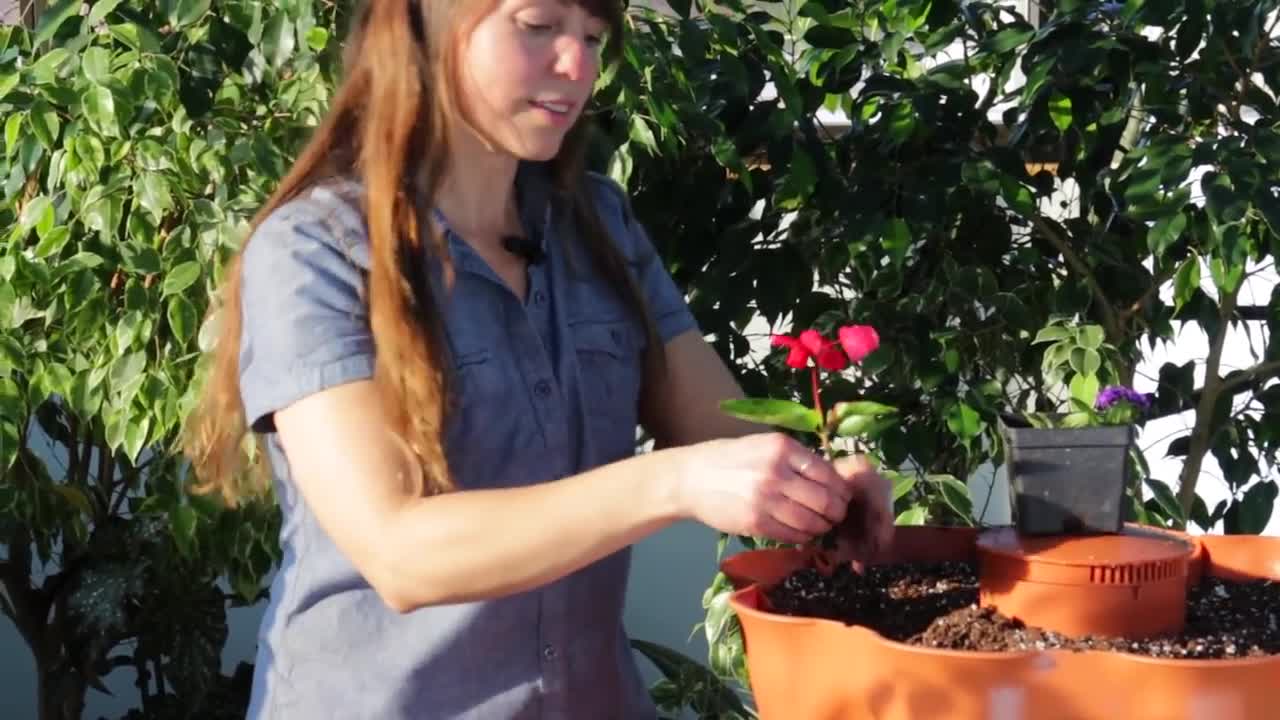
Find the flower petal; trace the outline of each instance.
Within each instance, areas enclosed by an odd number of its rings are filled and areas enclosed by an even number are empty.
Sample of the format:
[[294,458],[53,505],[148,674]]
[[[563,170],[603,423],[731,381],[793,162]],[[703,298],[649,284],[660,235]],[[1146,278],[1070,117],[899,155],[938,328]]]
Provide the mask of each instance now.
[[841,327],[838,332],[839,341],[849,359],[853,363],[861,362],[864,358],[879,347],[879,339],[877,331],[870,325],[850,325]]
[[837,371],[845,369],[848,365],[848,359],[837,343],[829,342],[817,356],[817,362],[820,367],[826,370],[833,371]]
[[789,366],[795,369],[805,369],[808,365],[811,355],[803,345],[797,343],[792,345],[786,361]]
[[817,330],[809,329],[802,332],[799,337],[799,341],[807,350],[812,355],[816,357],[820,354],[828,343]]

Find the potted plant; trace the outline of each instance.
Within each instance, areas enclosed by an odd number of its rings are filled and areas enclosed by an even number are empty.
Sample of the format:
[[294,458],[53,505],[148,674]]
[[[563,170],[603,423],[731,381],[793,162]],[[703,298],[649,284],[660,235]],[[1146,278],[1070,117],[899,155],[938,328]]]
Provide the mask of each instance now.
[[[879,347],[880,337],[871,325],[845,325],[836,330],[837,339],[831,339],[816,329],[807,329],[794,336],[779,333],[772,336],[772,345],[787,350],[786,363],[790,368],[808,372],[808,390],[812,400],[812,407],[791,400],[768,398],[751,398],[728,400],[721,404],[721,410],[735,417],[800,433],[818,448],[825,458],[832,460],[849,453],[864,451],[866,444],[897,423],[897,407],[866,399],[836,402],[825,411],[822,396],[822,374],[841,372],[859,363]],[[806,557],[819,564],[828,562],[828,552],[836,549],[837,530],[832,529]]]
[[1019,532],[1028,535],[1053,535],[1121,532],[1125,518],[1125,490],[1131,485],[1136,422],[1150,409],[1151,397],[1124,386],[1108,386],[1098,393],[1091,407],[1072,397],[1075,412],[1063,415],[1036,413],[1001,415],[1001,432],[1005,445],[1013,520]]

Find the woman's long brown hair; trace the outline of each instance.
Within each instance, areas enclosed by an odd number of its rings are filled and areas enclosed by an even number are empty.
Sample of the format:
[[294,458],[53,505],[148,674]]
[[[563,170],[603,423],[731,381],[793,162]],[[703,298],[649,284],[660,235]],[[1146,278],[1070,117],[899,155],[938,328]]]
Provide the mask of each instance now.
[[[367,0],[359,7],[344,59],[344,78],[325,117],[275,192],[255,216],[249,235],[276,209],[325,180],[348,177],[360,180],[371,258],[366,294],[376,353],[374,379],[393,432],[412,452],[421,467],[422,493],[435,494],[456,489],[442,446],[447,377],[440,342],[442,319],[436,309],[424,270],[428,252],[447,262],[443,241],[424,218],[447,171],[447,133],[457,114],[454,43],[464,22],[478,17],[495,0]],[[218,494],[230,504],[269,492],[270,483],[260,434],[253,463],[243,443],[249,432],[239,386],[242,248],[227,265],[220,296],[211,312],[219,313],[219,333],[198,406],[188,419],[184,442],[196,476],[195,491]],[[661,367],[661,348],[642,294],[593,205],[583,170],[588,130],[586,116],[568,133],[560,152],[550,163],[555,183],[567,201],[578,231],[594,264],[640,318],[648,338],[646,366]],[[609,59],[617,57],[623,31],[621,0],[577,0],[586,10],[609,23]]]

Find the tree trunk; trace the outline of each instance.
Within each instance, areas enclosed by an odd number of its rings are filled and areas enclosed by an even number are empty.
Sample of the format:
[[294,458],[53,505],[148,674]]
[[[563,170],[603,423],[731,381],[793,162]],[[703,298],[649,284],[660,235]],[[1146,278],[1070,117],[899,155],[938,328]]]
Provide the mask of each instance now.
[[87,685],[79,673],[69,668],[59,658],[50,663],[37,661],[38,689],[38,719],[43,720],[80,720],[83,715]]

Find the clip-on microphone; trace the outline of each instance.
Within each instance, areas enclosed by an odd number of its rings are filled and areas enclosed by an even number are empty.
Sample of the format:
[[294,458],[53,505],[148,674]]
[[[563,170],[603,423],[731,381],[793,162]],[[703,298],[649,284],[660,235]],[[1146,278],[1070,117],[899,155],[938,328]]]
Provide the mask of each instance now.
[[534,239],[521,236],[510,235],[502,237],[502,246],[506,251],[521,257],[530,264],[535,265],[541,263],[545,257],[545,253],[542,248]]

